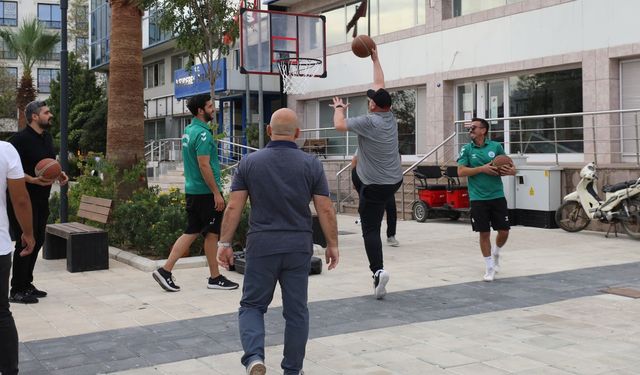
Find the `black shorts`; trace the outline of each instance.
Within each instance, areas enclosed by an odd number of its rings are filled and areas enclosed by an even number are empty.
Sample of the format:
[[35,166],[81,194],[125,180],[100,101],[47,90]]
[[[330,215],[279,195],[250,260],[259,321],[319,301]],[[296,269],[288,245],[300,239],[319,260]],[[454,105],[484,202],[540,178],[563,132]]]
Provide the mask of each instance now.
[[509,214],[506,200],[504,197],[491,200],[470,201],[472,227],[475,232],[490,232],[490,226],[495,230],[509,230],[510,228]]
[[187,226],[184,232],[186,234],[194,234],[199,233],[204,236],[208,233],[220,234],[221,223],[223,216],[223,211],[215,211],[215,200],[213,194],[204,194],[200,195],[186,194],[186,209],[188,220]]

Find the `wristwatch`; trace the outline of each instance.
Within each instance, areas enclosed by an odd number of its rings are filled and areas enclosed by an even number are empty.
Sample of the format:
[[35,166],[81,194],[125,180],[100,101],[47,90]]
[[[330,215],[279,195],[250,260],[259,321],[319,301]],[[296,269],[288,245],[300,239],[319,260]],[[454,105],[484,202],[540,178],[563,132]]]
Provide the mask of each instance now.
[[227,242],[224,242],[218,241],[217,244],[218,247],[221,248],[219,247],[227,248],[231,248],[231,243]]

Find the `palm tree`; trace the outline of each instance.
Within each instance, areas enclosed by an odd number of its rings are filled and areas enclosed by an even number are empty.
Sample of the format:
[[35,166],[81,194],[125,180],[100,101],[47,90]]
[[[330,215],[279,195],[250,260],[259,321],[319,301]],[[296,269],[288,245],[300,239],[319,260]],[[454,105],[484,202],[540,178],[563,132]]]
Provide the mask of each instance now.
[[144,117],[142,47],[142,12],[137,0],[110,0],[111,14],[110,59],[109,68],[107,136],[107,158],[116,164],[121,170],[130,168],[144,158]]
[[9,51],[16,53],[23,66],[23,72],[17,92],[16,102],[19,114],[19,128],[26,127],[26,120],[24,116],[24,109],[27,104],[36,99],[36,92],[33,86],[33,79],[31,74],[33,66],[36,62],[44,60],[45,56],[53,50],[56,44],[60,41],[60,37],[58,33],[49,33],[42,24],[35,18],[31,20],[27,20],[18,28],[17,32],[7,28],[0,30],[0,36],[4,41]]

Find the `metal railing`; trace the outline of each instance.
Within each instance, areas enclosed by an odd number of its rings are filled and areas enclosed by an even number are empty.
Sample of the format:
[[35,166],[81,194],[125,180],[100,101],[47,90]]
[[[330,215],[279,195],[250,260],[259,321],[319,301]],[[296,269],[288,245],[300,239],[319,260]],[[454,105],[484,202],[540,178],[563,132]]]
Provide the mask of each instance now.
[[[594,160],[597,164],[599,158],[609,163],[634,164],[640,167],[640,109],[596,111],[587,112],[529,116],[518,116],[487,119],[493,128],[490,132],[490,137],[504,144],[507,153],[532,154],[554,155],[546,160],[559,165],[565,155],[581,155],[579,162]],[[429,159],[429,164],[446,165],[456,161],[460,147],[469,142],[465,126],[469,120],[454,122],[454,132],[439,144],[434,146],[417,161],[403,171],[404,176]],[[341,182],[346,171],[350,171],[350,164],[336,172],[337,186],[337,211],[342,211],[342,203],[353,195],[352,190],[345,197]],[[405,205],[405,185],[404,180],[402,185],[401,210],[403,216],[407,213]],[[319,135],[321,131],[333,130],[333,128],[306,129],[305,134]],[[329,156],[351,155],[345,148],[340,152],[327,152]],[[342,138],[347,139],[348,135],[344,134]]]

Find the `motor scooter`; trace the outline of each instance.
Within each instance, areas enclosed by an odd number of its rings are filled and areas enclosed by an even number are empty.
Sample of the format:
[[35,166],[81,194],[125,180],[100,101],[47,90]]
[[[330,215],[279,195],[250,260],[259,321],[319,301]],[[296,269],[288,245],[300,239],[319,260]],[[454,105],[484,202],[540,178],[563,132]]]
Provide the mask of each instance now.
[[586,228],[593,218],[603,223],[610,224],[608,235],[612,227],[617,231],[616,225],[620,223],[628,235],[635,239],[640,240],[640,178],[602,187],[605,194],[604,200],[600,199],[595,182],[597,178],[595,163],[589,163],[580,172],[581,179],[577,186],[575,191],[565,196],[562,205],[557,209],[555,217],[557,224],[563,229],[569,232],[577,232]]

